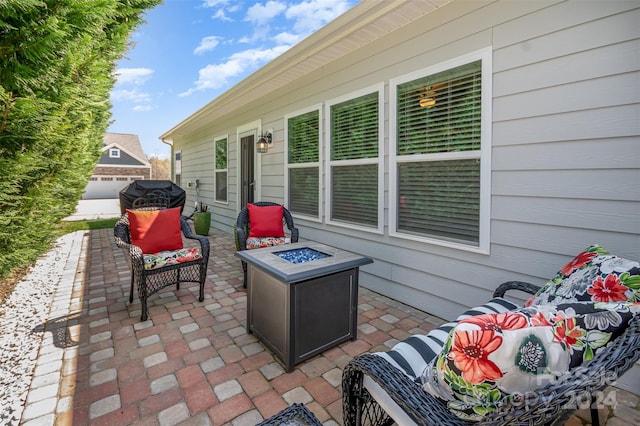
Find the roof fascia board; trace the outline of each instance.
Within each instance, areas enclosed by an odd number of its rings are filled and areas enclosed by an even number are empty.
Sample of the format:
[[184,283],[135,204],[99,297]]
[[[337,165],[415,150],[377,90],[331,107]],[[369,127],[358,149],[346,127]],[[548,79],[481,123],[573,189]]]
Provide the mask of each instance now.
[[133,169],[133,168],[148,169],[152,167],[149,165],[144,165],[124,164],[97,164],[96,167],[97,169],[106,168],[120,168]]

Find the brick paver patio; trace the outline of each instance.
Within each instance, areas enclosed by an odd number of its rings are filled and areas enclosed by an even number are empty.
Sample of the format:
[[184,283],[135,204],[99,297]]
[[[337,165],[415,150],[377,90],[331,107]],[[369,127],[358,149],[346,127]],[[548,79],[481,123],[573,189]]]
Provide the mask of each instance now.
[[[86,232],[78,266],[72,268],[57,290],[51,311],[59,315],[50,319],[21,421],[22,425],[232,425],[237,426],[254,425],[296,402],[305,404],[324,425],[342,425],[341,376],[343,367],[355,356],[367,351],[384,350],[413,333],[423,333],[440,324],[442,320],[362,288],[359,295],[358,340],[344,343],[296,366],[292,373],[287,374],[271,352],[246,330],[246,294],[242,284],[242,271],[231,236],[214,230],[209,236],[212,248],[204,302],[197,302],[198,285],[183,285],[180,290],[168,288],[150,298],[149,321],[140,322],[140,305],[136,298],[133,304],[128,304],[130,273],[124,252],[114,245],[112,229]],[[636,408],[638,404],[637,396],[625,395]],[[582,424],[575,416],[572,424]],[[637,409],[630,414],[637,416]]]

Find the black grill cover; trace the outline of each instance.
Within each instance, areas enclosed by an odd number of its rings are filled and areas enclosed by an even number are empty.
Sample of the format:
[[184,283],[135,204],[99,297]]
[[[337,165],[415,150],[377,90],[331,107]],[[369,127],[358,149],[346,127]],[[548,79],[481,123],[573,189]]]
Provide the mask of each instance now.
[[159,190],[168,194],[170,198],[170,207],[180,207],[182,213],[186,199],[186,194],[184,190],[170,180],[136,180],[120,191],[119,195],[121,214],[124,214],[126,209],[130,209],[135,199],[143,196],[149,192]]

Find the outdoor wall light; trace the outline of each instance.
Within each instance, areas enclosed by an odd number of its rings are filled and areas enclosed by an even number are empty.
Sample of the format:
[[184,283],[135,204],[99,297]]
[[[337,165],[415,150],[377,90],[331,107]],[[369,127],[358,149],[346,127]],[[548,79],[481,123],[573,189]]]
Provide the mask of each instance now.
[[272,146],[272,133],[268,131],[266,132],[261,135],[256,143],[256,151],[259,153],[264,153],[268,152],[268,148]]

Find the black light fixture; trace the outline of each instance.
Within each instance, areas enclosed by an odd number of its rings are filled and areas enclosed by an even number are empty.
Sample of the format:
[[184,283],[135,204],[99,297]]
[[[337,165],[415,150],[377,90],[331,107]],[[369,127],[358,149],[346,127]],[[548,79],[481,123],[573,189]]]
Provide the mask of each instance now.
[[268,131],[261,135],[256,143],[256,151],[259,153],[264,153],[268,152],[268,148],[273,145],[272,144],[272,133]]

